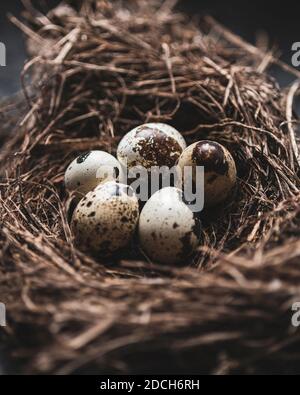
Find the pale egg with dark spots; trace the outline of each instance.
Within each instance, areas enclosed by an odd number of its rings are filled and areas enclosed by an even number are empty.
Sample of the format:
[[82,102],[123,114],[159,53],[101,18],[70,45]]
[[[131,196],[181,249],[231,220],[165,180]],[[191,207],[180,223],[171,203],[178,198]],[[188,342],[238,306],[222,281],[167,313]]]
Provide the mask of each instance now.
[[182,152],[186,147],[186,143],[183,137],[176,129],[169,125],[161,123],[150,123],[139,126],[125,135],[119,144],[117,152],[117,157],[120,163],[127,168],[142,166],[147,169],[149,169],[154,166],[166,166],[170,168],[174,166]]
[[112,181],[100,185],[94,190],[88,193],[80,202],[74,212],[71,224],[71,228],[75,237],[75,242],[79,249],[85,252],[102,256],[110,255],[124,247],[129,243],[135,232],[139,217],[139,207],[138,200],[133,191],[128,185],[117,183]]
[[167,264],[174,264],[182,262],[190,258],[198,247],[201,228],[200,222],[196,216],[188,206],[183,202],[182,195],[182,191],[174,187],[168,187],[162,189],[154,194],[145,205],[140,215],[139,225],[138,230],[140,245],[142,249],[151,260]]
[[[227,199],[235,185],[237,180],[237,171],[235,162],[229,151],[223,146],[217,142],[204,140],[194,143],[185,149],[181,155],[178,162],[178,166],[181,171],[181,174],[184,179],[185,172],[185,168],[190,167],[192,168],[192,175],[193,181],[196,185],[196,166],[204,167],[204,203],[205,207],[209,207],[217,205],[221,203]],[[195,189],[197,191],[197,184]]]
[[80,199],[86,194],[91,191],[100,184],[107,181],[111,181],[117,179],[121,170],[120,163],[113,156],[106,152],[102,151],[92,151],[81,155],[74,160],[68,167],[65,174],[65,186],[68,192],[74,192],[77,198]]

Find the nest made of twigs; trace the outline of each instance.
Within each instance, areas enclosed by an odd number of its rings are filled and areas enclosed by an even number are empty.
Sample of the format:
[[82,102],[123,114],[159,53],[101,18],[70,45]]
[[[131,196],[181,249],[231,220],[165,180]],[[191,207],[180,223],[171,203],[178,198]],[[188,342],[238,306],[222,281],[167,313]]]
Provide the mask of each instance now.
[[[297,82],[287,91],[282,91],[266,71],[270,64],[281,62],[243,41],[208,17],[197,24],[173,9],[174,1],[85,1],[70,5],[61,5],[45,16],[31,8],[25,13],[26,22],[13,21],[27,34],[31,60],[26,64],[22,77],[28,108],[27,114],[9,124],[14,125],[0,152],[2,166],[0,224],[0,301],[6,303],[8,320],[3,337],[10,355],[20,361],[22,372],[71,373],[77,372],[130,373],[209,373],[300,372],[300,335],[291,325],[291,305],[300,295],[299,283],[300,231],[299,157],[292,106],[298,87]],[[193,262],[181,267],[162,266],[146,261],[133,244],[126,255],[114,258],[94,260],[78,251],[74,246],[67,215],[70,198],[64,191],[63,177],[67,164],[80,153],[92,149],[102,149],[114,154],[121,137],[133,127],[149,121],[167,122],[180,130],[189,143],[203,139],[215,140],[227,147],[234,156],[238,169],[238,184],[233,198],[217,210],[203,214],[204,229],[199,250]],[[28,75],[34,83],[28,86]]]

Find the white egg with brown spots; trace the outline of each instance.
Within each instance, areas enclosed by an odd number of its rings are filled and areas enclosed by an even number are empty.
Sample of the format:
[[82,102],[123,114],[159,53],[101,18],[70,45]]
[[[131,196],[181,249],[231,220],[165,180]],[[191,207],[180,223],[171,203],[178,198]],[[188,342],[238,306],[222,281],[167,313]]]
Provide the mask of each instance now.
[[108,182],[98,186],[95,190],[88,193],[80,202],[74,212],[71,225],[77,247],[84,252],[94,255],[105,256],[110,255],[122,248],[128,245],[135,232],[139,217],[139,207],[138,200],[133,191],[129,186],[113,182]]
[[68,167],[65,174],[65,186],[68,192],[74,192],[77,198],[80,199],[86,194],[91,191],[101,183],[117,179],[121,169],[120,163],[113,156],[106,152],[102,151],[92,151],[83,154],[76,158]]
[[154,194],[145,205],[140,215],[139,225],[138,230],[140,245],[142,249],[151,260],[167,264],[176,264],[188,260],[190,256],[194,253],[199,244],[200,230],[200,222],[192,211],[182,200],[182,190],[172,187],[162,189]]
[[193,182],[196,183],[196,171],[194,171],[198,165],[204,167],[204,185],[205,207],[209,207],[217,205],[225,201],[233,190],[237,180],[237,171],[235,162],[229,151],[223,146],[217,142],[205,140],[197,142],[191,145],[184,150],[179,159],[178,165],[184,178],[184,169],[187,167],[192,167],[192,172]]
[[120,163],[127,168],[142,166],[147,169],[149,169],[154,166],[166,166],[170,168],[174,166],[182,152],[186,147],[186,143],[183,137],[176,129],[169,125],[161,123],[147,123],[134,129],[125,135],[118,146],[117,157]]

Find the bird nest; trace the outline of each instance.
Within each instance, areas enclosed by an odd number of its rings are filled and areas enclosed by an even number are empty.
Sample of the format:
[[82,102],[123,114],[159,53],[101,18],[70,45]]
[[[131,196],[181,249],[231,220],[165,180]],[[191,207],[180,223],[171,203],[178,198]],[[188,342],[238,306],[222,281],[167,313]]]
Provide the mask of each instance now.
[[[0,301],[6,304],[7,325],[2,332],[3,343],[10,358],[21,372],[48,373],[99,372],[104,373],[300,373],[300,338],[291,321],[293,302],[300,301],[300,240],[300,201],[299,160],[293,102],[298,90],[297,82],[284,92],[266,72],[274,63],[288,69],[270,54],[248,44],[208,17],[195,22],[173,8],[174,1],[103,1],[66,2],[45,16],[33,9],[26,10],[23,21],[12,20],[27,34],[30,59],[21,75],[26,99],[17,118],[13,103],[2,108],[1,113],[6,122],[2,125],[0,232]],[[122,136],[137,125],[151,121],[168,123],[181,131],[188,143],[206,139],[218,141],[230,150],[237,164],[238,182],[233,198],[217,209],[202,212],[203,231],[196,258],[180,266],[159,265],[146,259],[134,244],[119,256],[96,260],[80,252],[74,244],[69,225],[68,212],[73,200],[65,192],[63,178],[66,167],[80,153],[93,149],[101,149],[113,154]]]

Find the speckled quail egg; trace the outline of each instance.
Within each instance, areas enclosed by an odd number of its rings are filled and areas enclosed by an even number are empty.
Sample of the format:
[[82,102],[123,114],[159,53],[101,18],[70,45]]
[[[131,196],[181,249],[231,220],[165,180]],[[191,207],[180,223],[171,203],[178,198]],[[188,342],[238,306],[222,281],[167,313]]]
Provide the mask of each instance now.
[[[237,177],[237,171],[235,162],[229,151],[219,143],[211,141],[199,141],[186,148],[179,158],[178,165],[181,170],[181,174],[184,175],[184,168],[187,166],[195,167],[196,166],[204,166],[204,185],[205,207],[209,207],[217,205],[226,200],[236,183]],[[195,176],[195,172],[193,171],[193,179]]]
[[168,187],[162,189],[154,194],[145,205],[140,215],[138,232],[139,236],[140,246],[149,257],[155,261],[168,264],[172,264],[179,263],[190,256],[194,253],[199,243],[200,231],[200,222],[196,216],[186,204],[182,201],[182,191],[174,187]]
[[67,169],[65,175],[65,183],[66,189],[70,192],[74,192],[79,200],[87,193],[93,190],[98,185],[104,182],[117,179],[121,167],[117,159],[108,153],[103,151],[91,151],[81,155],[72,162]]
[[139,209],[138,200],[133,191],[129,186],[112,181],[100,185],[86,195],[80,202],[74,212],[71,224],[71,228],[75,237],[76,244],[80,250],[94,255],[107,256],[126,246],[130,241],[135,231],[139,217]]
[[140,126],[134,129],[125,135],[118,146],[117,155],[119,162],[124,166],[130,168],[138,166],[143,166],[144,168],[149,169],[153,166],[167,166],[170,168],[175,165],[180,155],[186,147],[186,143],[183,137],[176,129],[169,125],[161,123],[149,123]]

